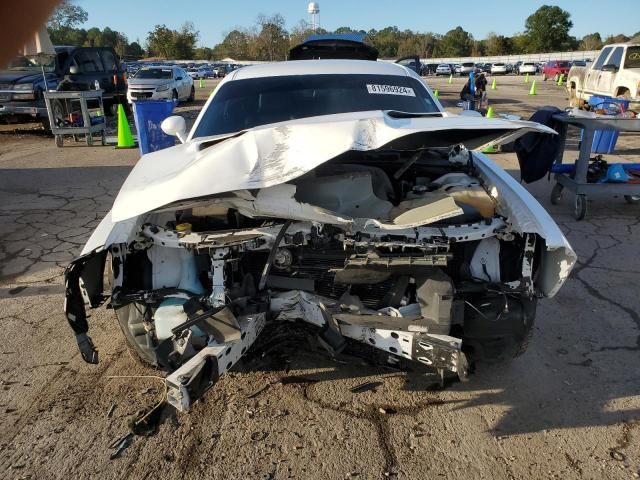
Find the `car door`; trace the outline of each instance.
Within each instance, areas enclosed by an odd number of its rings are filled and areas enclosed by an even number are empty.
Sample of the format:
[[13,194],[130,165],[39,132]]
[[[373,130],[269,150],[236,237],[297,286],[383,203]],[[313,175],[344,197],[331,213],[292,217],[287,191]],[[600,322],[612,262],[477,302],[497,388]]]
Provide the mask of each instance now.
[[118,59],[114,52],[108,49],[104,49],[100,51],[105,72],[104,87],[101,81],[101,87],[106,91],[111,92],[115,95],[125,95],[125,90],[124,79],[122,75],[122,70],[119,65]]
[[620,69],[624,55],[624,51],[625,47],[621,46],[617,46],[613,50],[611,54],[602,67],[601,72],[598,78],[598,83],[596,89],[596,93],[612,96],[614,95],[613,89],[615,85],[615,79],[617,74]]
[[[72,89],[85,90],[95,89],[95,82],[103,80],[104,68],[102,64],[102,60],[97,52],[80,48],[75,51],[70,56],[65,67],[64,72],[66,79],[73,85]],[[99,85],[102,89],[102,84]]]
[[605,47],[601,52],[591,68],[587,70],[584,82],[584,88],[585,93],[589,94],[593,94],[596,90],[598,85],[599,77],[602,72],[601,70],[603,65],[605,64],[605,61],[612,51],[613,47]]
[[406,67],[414,71],[419,75],[421,75],[421,65],[419,57],[416,55],[411,56],[403,57],[394,62]]
[[190,85],[189,81],[190,77],[183,69],[177,68],[175,73],[176,77],[175,77],[180,86],[180,98],[188,98],[190,94]]

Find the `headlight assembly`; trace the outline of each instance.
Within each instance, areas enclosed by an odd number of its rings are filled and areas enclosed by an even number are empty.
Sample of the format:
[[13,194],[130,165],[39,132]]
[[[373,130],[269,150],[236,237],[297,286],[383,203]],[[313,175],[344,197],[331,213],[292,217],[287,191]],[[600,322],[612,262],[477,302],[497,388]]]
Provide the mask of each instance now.
[[14,84],[13,90],[27,91],[33,91],[34,87],[33,83],[22,83],[18,84]]
[[156,91],[159,92],[168,90],[170,88],[170,84],[165,84],[167,85],[163,85],[156,88]]

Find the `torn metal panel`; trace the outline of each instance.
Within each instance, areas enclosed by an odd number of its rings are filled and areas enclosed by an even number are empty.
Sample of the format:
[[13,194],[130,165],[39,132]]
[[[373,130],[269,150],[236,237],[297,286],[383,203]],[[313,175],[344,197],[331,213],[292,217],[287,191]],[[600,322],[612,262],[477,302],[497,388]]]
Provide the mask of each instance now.
[[498,212],[507,219],[510,226],[513,230],[522,234],[530,233],[539,235],[545,241],[546,251],[543,255],[538,278],[536,284],[540,292],[546,296],[552,297],[556,294],[567,279],[570,272],[577,260],[577,256],[564,235],[545,209],[540,205],[530,193],[511,176],[500,168],[484,154],[474,152],[474,163],[487,187],[492,190],[498,205]]
[[191,405],[216,383],[219,376],[229,371],[245,352],[254,342],[264,327],[266,319],[265,313],[252,316],[248,316],[238,319],[241,332],[240,338],[220,344],[212,343],[207,346],[167,377],[165,381],[167,388],[167,401],[179,411],[188,411]]

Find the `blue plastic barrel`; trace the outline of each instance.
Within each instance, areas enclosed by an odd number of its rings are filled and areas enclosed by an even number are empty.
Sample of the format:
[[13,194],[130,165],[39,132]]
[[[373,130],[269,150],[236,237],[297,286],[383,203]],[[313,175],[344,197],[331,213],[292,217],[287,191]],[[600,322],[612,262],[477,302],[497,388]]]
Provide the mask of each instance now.
[[[609,154],[613,153],[620,132],[613,130],[595,130],[591,152],[594,153],[602,153]],[[595,109],[603,109],[609,112],[613,115],[627,110],[629,106],[629,101],[624,99],[605,96],[598,96],[594,95],[589,98],[588,104]]]
[[165,134],[161,129],[161,125],[162,121],[171,115],[177,102],[174,100],[142,100],[133,102],[133,109],[135,125],[138,133],[138,142],[142,155],[152,152],[167,148],[175,145],[175,137]]

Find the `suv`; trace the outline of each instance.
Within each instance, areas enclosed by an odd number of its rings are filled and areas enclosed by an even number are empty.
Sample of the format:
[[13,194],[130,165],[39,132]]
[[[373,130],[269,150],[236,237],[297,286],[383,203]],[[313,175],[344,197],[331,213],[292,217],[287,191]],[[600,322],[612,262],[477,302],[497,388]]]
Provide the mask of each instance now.
[[556,82],[561,74],[565,80],[571,66],[569,61],[560,61],[554,60],[545,63],[542,69],[542,77],[545,82],[548,78],[553,78]]
[[[112,48],[100,47],[93,48],[62,46],[55,46],[56,55],[50,64],[44,66],[44,75],[42,68],[21,55],[8,64],[5,70],[0,71],[0,117],[11,117],[19,119],[33,118],[42,122],[45,128],[49,127],[48,117],[43,92],[47,90],[55,90],[64,82],[64,90],[89,90],[98,87],[102,89],[105,109],[108,113],[116,104],[124,101],[126,86],[124,71],[117,55]],[[55,119],[64,116],[64,110],[60,101],[54,100],[52,104]]]

